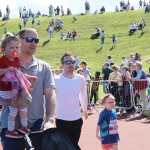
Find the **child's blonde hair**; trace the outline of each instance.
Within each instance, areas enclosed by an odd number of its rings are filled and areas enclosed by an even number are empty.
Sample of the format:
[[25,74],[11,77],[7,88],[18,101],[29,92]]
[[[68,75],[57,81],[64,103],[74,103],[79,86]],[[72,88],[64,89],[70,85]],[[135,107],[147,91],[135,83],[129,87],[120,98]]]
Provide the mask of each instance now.
[[104,104],[107,98],[114,99],[115,101],[115,97],[111,94],[106,94],[106,95],[99,99],[99,104],[102,105]]
[[7,33],[2,41],[0,45],[2,55],[4,55],[4,50],[7,44],[11,42],[12,41],[18,41],[19,43],[19,39],[11,34],[12,33]]

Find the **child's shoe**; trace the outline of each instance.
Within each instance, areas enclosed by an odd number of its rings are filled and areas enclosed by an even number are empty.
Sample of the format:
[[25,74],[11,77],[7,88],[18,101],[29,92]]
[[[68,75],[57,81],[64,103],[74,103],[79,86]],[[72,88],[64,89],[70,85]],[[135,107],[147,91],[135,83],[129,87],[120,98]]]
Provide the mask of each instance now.
[[7,130],[6,133],[5,137],[12,138],[16,138],[16,139],[21,138],[25,137],[21,134],[20,134],[16,131],[15,130],[11,131]]
[[27,127],[19,126],[21,127],[17,130],[20,132],[24,134],[27,134],[31,132],[29,128]]

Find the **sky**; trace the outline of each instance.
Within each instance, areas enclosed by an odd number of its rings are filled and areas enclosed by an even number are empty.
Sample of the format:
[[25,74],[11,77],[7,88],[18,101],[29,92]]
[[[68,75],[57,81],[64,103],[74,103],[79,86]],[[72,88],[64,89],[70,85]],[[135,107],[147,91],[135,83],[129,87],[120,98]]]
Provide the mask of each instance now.
[[[0,0],[0,9],[2,10],[3,14],[6,12],[6,6],[9,5],[11,13],[10,16],[11,18],[15,18],[19,17],[19,15],[18,11],[21,6],[23,9],[24,5],[28,11],[29,8],[31,8],[32,12],[35,13],[39,10],[42,14],[48,14],[48,8],[50,4],[52,4],[54,8],[58,5],[60,6],[62,5],[66,13],[67,8],[70,8],[71,12],[74,14],[84,13],[85,12],[84,7],[85,0],[48,0]],[[90,4],[90,12],[93,13],[96,9],[98,10],[103,6],[104,6],[107,12],[114,11],[116,5],[117,6],[119,7],[119,4],[120,0],[88,0],[88,1]],[[135,9],[138,9],[139,1],[140,0],[130,0],[130,3],[132,7],[133,5]],[[127,3],[127,0],[124,0],[125,3]],[[146,0],[147,2],[149,1],[147,0]]]

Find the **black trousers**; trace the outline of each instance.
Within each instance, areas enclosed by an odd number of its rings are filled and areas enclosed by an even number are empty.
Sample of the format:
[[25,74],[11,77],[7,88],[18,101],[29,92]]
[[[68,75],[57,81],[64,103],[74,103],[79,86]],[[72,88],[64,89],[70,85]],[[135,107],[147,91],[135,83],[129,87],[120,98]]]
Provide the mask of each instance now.
[[61,129],[65,131],[70,133],[74,139],[74,141],[78,144],[81,133],[81,128],[82,130],[83,121],[81,117],[80,119],[72,121],[67,121],[59,119],[56,119],[56,127]]
[[98,90],[91,90],[90,100],[90,104],[92,101],[93,95],[94,97],[94,103],[95,105],[98,98]]

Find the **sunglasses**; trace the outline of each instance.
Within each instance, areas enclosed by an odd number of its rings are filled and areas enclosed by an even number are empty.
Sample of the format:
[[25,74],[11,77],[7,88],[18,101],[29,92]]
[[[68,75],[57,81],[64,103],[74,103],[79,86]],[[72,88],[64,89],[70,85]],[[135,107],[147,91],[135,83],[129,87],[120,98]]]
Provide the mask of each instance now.
[[115,67],[113,70],[117,70]]
[[64,61],[63,64],[67,65],[71,64],[75,64],[75,60],[66,60],[68,61]]
[[38,38],[26,37],[21,37],[21,39],[26,39],[26,42],[31,43],[34,41],[36,43],[40,42],[39,41],[39,39]]

